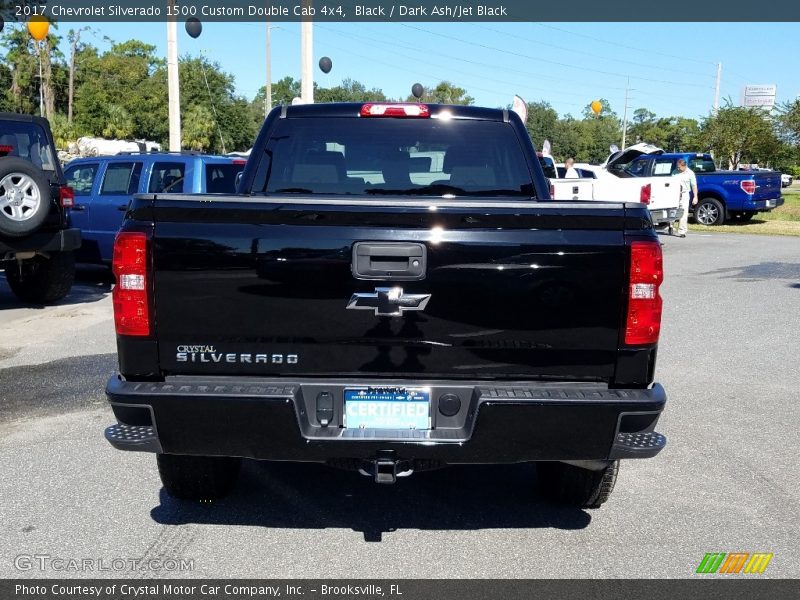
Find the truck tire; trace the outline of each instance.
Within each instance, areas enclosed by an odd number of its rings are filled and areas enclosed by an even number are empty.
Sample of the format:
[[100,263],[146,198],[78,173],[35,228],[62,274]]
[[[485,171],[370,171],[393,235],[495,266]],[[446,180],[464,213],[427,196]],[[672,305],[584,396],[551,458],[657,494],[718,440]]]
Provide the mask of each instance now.
[[13,264],[6,269],[6,278],[9,286],[20,301],[33,304],[47,304],[64,298],[69,292],[73,284],[75,275],[75,264],[74,253],[70,252],[52,252],[49,257],[39,256],[25,260],[18,264]]
[[241,459],[232,457],[215,457],[157,454],[158,471],[164,488],[169,495],[177,499],[186,500],[210,500],[222,497],[230,493],[235,486],[241,466]]
[[695,221],[699,224],[707,226],[713,226],[722,225],[725,220],[725,207],[717,198],[708,197],[706,198],[701,198],[695,207],[694,212]]
[[11,237],[21,237],[32,233],[41,226],[51,209],[50,186],[43,173],[26,160],[14,157],[5,157],[0,160],[0,234]]
[[543,489],[543,494],[551,500],[556,502],[584,508],[597,508],[607,501],[613,491],[619,467],[619,461],[615,461],[600,471],[590,470],[559,462],[543,462],[537,464],[537,472],[539,484]]

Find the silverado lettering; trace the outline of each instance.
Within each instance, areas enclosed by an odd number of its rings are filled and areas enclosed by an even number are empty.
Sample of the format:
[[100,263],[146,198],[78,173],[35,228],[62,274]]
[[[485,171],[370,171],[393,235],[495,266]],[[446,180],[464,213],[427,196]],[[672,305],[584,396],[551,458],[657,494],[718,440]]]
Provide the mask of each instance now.
[[621,459],[650,458],[667,444],[655,427],[667,400],[664,388],[653,381],[662,307],[659,289],[663,279],[661,248],[645,205],[612,201],[554,201],[532,143],[519,116],[503,109],[396,103],[295,105],[275,108],[266,119],[241,178],[241,195],[147,194],[134,196],[116,240],[114,302],[120,372],[109,380],[106,391],[117,421],[105,434],[116,449],[154,452],[165,491],[177,498],[211,498],[233,488],[242,459],[326,463],[359,471],[384,484],[420,470],[460,464],[535,463],[541,490],[557,500],[585,507],[599,507],[610,495]]

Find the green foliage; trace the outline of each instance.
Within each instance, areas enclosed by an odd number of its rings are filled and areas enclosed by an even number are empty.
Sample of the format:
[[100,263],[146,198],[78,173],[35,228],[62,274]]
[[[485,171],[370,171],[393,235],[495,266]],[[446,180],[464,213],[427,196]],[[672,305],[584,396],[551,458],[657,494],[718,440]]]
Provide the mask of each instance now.
[[[422,102],[458,105],[470,105],[474,103],[474,98],[468,95],[466,90],[455,85],[447,81],[442,81],[432,88],[426,86],[425,91],[421,99]],[[405,101],[416,102],[417,100],[413,95],[409,95]]]
[[81,135],[73,122],[72,126],[68,123],[66,115],[62,113],[57,113],[49,120],[57,149],[62,150],[66,150],[69,143],[74,142]]
[[558,122],[558,113],[552,108],[550,104],[544,101],[527,103],[528,114],[526,124],[526,128],[536,149],[541,150],[544,140],[549,139],[554,145],[561,153],[563,146],[559,142],[555,133]]
[[330,88],[321,88],[315,89],[314,96],[315,102],[364,102],[385,101],[386,97],[382,91],[375,88],[367,89],[365,85],[357,81],[350,79],[345,79],[341,85]]
[[212,141],[217,134],[215,121],[212,112],[204,106],[200,105],[193,105],[186,112],[182,121],[182,146],[191,150],[204,151],[208,151],[212,145]]
[[647,142],[662,148],[668,152],[697,149],[700,142],[697,137],[699,132],[699,124],[696,120],[679,117],[656,118],[655,114],[644,108],[639,108],[634,111],[632,120],[628,127],[627,141],[631,144],[641,142]]
[[779,110],[779,115],[778,119],[782,135],[791,143],[800,148],[800,98],[792,102],[787,102],[782,105]]
[[128,139],[133,133],[134,129],[134,125],[132,117],[124,107],[114,104],[107,105],[106,116],[106,124],[102,131],[103,137],[115,139]]
[[719,109],[718,114],[707,117],[702,124],[699,138],[703,144],[713,152],[718,159],[724,159],[730,163],[731,168],[736,169],[740,162],[751,163],[768,164],[778,158],[782,153],[781,143],[777,136],[774,125],[768,113],[758,108],[736,107],[729,104]]

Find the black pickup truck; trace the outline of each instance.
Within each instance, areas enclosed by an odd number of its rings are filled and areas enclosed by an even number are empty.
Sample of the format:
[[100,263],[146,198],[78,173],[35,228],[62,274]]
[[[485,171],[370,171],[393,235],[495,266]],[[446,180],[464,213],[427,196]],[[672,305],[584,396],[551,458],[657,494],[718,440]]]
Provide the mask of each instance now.
[[74,201],[74,191],[66,186],[48,121],[44,118],[10,113],[0,113],[0,268],[5,270],[6,279],[11,289],[21,301],[39,304],[62,299],[71,289],[76,271],[73,250],[81,246],[80,230],[68,227],[65,211]]
[[384,484],[418,471],[451,465],[536,462],[541,488],[557,500],[592,508],[604,503],[613,488],[620,459],[654,457],[667,442],[654,428],[667,399],[663,387],[653,383],[661,313],[662,256],[647,209],[639,204],[552,201],[534,149],[519,116],[506,110],[417,104],[331,104],[280,107],[268,115],[242,177],[238,195],[142,195],[134,197],[115,243],[113,268],[118,282],[113,292],[120,372],[109,381],[106,392],[118,422],[104,433],[115,448],[155,452],[165,491],[178,498],[209,498],[231,491],[243,458],[324,463],[361,472]]

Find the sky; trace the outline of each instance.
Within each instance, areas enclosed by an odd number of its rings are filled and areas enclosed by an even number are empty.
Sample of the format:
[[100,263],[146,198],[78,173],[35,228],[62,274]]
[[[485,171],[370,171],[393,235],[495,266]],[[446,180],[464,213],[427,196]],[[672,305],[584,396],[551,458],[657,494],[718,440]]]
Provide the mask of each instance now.
[[[738,105],[742,86],[749,84],[777,84],[778,103],[800,97],[800,71],[796,68],[800,50],[800,23],[681,23],[314,23],[315,81],[322,87],[335,86],[347,77],[383,90],[388,97],[407,97],[414,82],[432,86],[444,79],[466,89],[478,106],[508,106],[516,93],[529,102],[546,101],[561,114],[580,117],[585,106],[595,99],[605,98],[621,118],[628,88],[628,113],[643,106],[660,116],[677,115],[696,118],[706,116],[713,106],[717,63],[722,62],[720,104],[728,98]],[[237,92],[251,100],[266,80],[266,23],[208,23],[199,38],[193,39],[179,26],[179,54],[204,55],[235,77]],[[166,56],[166,25],[162,23],[91,23],[94,33],[83,33],[83,40],[105,49],[104,35],[118,42],[134,38],[157,46],[159,55]],[[285,76],[300,78],[300,23],[274,23],[271,30],[273,82]],[[333,68],[328,76],[315,67],[322,55],[332,58]],[[62,24],[58,32],[65,38],[68,30],[85,24]]]

